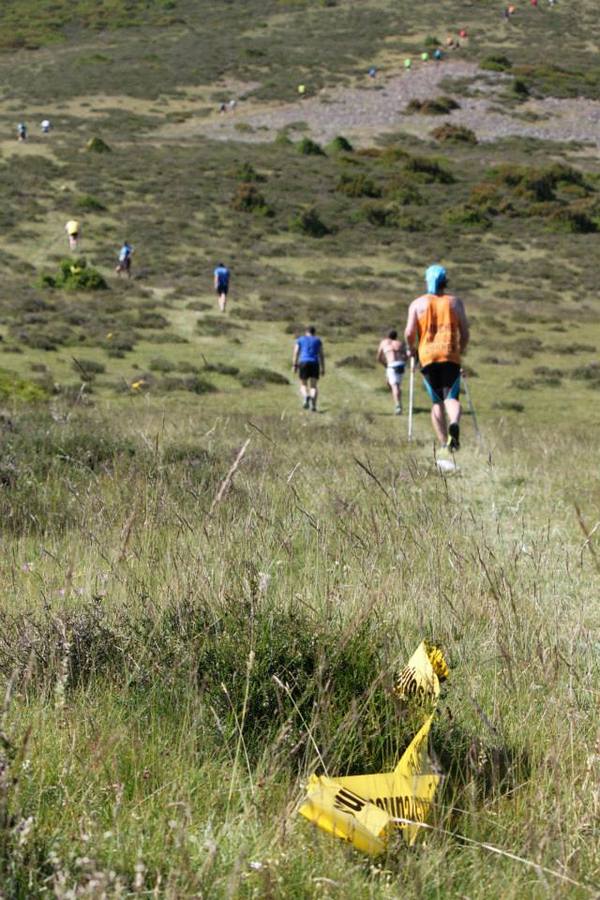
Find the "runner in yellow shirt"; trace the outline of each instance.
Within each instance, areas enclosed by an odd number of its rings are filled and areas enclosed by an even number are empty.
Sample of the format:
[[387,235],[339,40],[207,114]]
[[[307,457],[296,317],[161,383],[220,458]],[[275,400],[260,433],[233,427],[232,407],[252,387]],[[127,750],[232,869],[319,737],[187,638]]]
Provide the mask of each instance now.
[[64,227],[67,234],[69,243],[69,248],[73,251],[77,249],[80,235],[80,223],[76,220],[69,220]]
[[432,402],[432,425],[441,445],[451,450],[459,450],[459,424],[461,409],[459,398],[461,370],[461,355],[465,352],[469,339],[469,327],[463,303],[459,298],[446,292],[448,277],[445,269],[439,265],[431,265],[426,272],[427,293],[414,300],[409,307],[405,338],[412,353],[417,352],[426,389]]

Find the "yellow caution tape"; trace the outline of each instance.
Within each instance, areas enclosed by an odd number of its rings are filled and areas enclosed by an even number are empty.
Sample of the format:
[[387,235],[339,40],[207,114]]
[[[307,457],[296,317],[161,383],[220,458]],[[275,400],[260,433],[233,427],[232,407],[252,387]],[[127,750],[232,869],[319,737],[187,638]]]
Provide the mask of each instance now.
[[[414,842],[420,829],[419,825],[396,821],[409,819],[414,824],[425,821],[442,776],[432,770],[427,750],[428,737],[435,709],[427,717],[392,772],[331,778],[313,775],[309,781],[305,799],[298,810],[303,816],[328,833],[352,843],[357,849],[374,856],[384,853],[391,829],[399,829],[408,845]],[[429,699],[435,708],[440,690],[439,682],[448,676],[449,671],[442,653],[437,647],[422,642],[395,681],[394,690],[401,699],[422,701]]]

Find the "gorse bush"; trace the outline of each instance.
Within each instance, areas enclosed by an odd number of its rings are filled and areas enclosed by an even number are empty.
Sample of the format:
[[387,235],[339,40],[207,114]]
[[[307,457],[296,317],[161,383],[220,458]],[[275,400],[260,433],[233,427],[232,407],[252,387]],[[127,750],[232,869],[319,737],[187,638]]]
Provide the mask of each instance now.
[[330,233],[330,229],[325,224],[320,217],[318,212],[314,207],[300,211],[297,215],[290,219],[289,226],[290,230],[298,233],[317,238],[321,238]]
[[103,276],[95,269],[88,266],[85,259],[72,259],[68,258],[62,260],[59,267],[59,273],[55,276],[46,275],[42,277],[42,286],[73,291],[89,291],[106,290],[108,286]]

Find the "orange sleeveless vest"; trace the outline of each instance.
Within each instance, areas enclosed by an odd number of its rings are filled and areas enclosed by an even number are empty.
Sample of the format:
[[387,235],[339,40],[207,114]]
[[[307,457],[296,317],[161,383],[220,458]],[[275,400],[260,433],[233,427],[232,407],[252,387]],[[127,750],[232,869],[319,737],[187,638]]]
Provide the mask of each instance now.
[[426,309],[418,316],[419,344],[419,360],[422,367],[435,362],[452,362],[460,365],[460,343],[461,337],[459,319],[451,303],[452,297],[448,295],[439,295],[427,294],[428,302]]

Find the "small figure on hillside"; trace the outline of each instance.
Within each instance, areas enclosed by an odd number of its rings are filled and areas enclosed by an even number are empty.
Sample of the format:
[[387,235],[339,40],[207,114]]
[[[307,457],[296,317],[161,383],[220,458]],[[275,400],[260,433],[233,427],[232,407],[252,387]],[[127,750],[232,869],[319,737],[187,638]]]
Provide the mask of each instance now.
[[230,271],[221,261],[214,270],[214,287],[217,295],[219,308],[223,312],[225,312],[230,280]]
[[468,34],[467,30],[463,28],[459,32],[459,37],[462,39],[466,39],[468,38]]
[[298,371],[300,383],[300,390],[304,409],[312,409],[313,413],[317,411],[318,384],[319,377],[325,375],[325,360],[322,340],[316,336],[316,328],[311,325],[306,328],[305,334],[297,338],[293,351],[292,367],[293,371]]
[[64,227],[68,237],[69,247],[71,251],[77,250],[81,232],[80,223],[76,220],[69,220]]
[[411,58],[405,58],[404,63],[404,67],[406,70],[410,70],[412,66],[412,62]]
[[306,92],[306,86],[303,84],[299,84],[297,89],[298,93],[300,96],[304,96]]
[[40,123],[42,134],[49,134],[50,131],[52,126],[50,120],[46,118]]
[[377,70],[375,66],[371,66],[368,71],[368,74],[370,78],[375,79],[377,75]]
[[530,0],[531,6],[534,7],[538,7],[538,0]]
[[226,113],[227,109],[226,103],[224,102],[222,102],[219,107],[219,113],[222,114]]
[[405,338],[411,354],[418,354],[425,386],[432,403],[431,415],[433,428],[441,446],[451,451],[458,450],[460,446],[460,435],[459,424],[461,409],[459,398],[461,377],[461,357],[466,350],[469,339],[469,327],[464,305],[456,296],[445,293],[448,282],[446,270],[441,265],[431,265],[426,272],[427,293],[419,297],[410,304],[405,332]]
[[133,248],[127,240],[125,240],[119,252],[118,261],[115,271],[118,274],[126,273],[129,279],[131,276],[131,261],[134,250]]
[[407,354],[406,342],[398,340],[398,332],[393,328],[380,343],[377,352],[376,361],[385,366],[387,383],[390,387],[395,405],[395,414],[399,416],[402,412],[401,386],[404,374]]
[[17,135],[19,141],[27,141],[27,127],[25,123],[19,122],[17,129]]
[[439,48],[437,48],[434,52],[433,56],[436,61],[441,61],[443,58],[443,51]]
[[235,111],[235,109],[237,105],[237,101],[234,99],[230,99],[228,103],[228,107],[231,112]]

